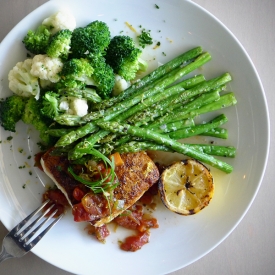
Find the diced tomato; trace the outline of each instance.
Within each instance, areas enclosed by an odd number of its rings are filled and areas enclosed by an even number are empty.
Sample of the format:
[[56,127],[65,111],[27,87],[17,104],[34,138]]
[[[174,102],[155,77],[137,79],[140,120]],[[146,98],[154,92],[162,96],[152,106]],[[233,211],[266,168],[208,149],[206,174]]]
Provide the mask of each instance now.
[[157,220],[158,219],[152,218],[144,218],[144,216],[140,224],[137,228],[137,229],[139,232],[143,232],[151,228],[158,228],[159,226]]
[[110,233],[105,223],[104,225],[103,225],[100,227],[95,227],[95,235],[97,239],[101,242],[105,243],[105,238],[109,236],[110,234]]
[[94,215],[100,215],[105,212],[106,209],[108,209],[108,203],[104,196],[97,194],[96,196],[94,193],[90,192],[91,193],[88,193],[83,197],[81,201],[84,208],[87,213]]
[[76,187],[73,192],[73,196],[75,200],[80,201],[81,201],[82,197],[83,198],[85,194],[85,192],[78,187]]
[[105,239],[110,235],[110,232],[106,224],[105,224],[100,227],[96,227],[90,223],[85,227],[85,230],[87,230],[89,235],[95,235],[95,236],[100,242],[105,243]]
[[90,221],[92,220],[94,216],[88,213],[84,208],[82,204],[83,203],[78,203],[73,206],[72,213],[74,217],[74,220],[75,222]]
[[137,229],[140,224],[143,214],[143,207],[140,205],[134,205],[131,207],[123,213],[120,216],[116,217],[114,221],[119,225],[125,228],[132,229]]
[[122,250],[134,252],[142,248],[142,246],[149,242],[150,232],[147,230],[143,232],[140,232],[136,235],[127,237],[124,242],[120,245],[120,247]]

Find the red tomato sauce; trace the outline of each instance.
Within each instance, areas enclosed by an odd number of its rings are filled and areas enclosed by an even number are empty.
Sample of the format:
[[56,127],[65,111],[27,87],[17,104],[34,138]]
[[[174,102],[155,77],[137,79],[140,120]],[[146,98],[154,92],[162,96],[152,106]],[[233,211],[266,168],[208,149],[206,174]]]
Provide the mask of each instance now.
[[142,246],[148,243],[149,242],[150,232],[147,230],[143,232],[138,232],[136,235],[127,237],[123,243],[121,243],[120,247],[122,250],[134,252],[142,248]]

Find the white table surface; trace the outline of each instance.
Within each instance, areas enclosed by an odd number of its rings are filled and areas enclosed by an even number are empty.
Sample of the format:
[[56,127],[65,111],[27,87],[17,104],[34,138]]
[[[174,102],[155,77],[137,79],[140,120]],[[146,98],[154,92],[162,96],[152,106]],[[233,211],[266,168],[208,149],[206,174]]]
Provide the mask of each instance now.
[[[273,123],[275,100],[275,51],[275,0],[193,0],[198,4],[205,8],[223,22],[236,36],[246,49],[257,69],[263,84],[268,102],[271,121],[271,145],[268,166],[260,190],[247,214],[230,236],[209,254],[183,269],[171,273],[171,275],[209,274],[238,275],[270,275],[275,274],[275,216],[274,212],[275,190],[275,170],[273,166],[275,159],[275,148]],[[0,264],[0,275],[66,275],[70,274],[42,260],[30,252],[21,259],[11,259]],[[0,0],[0,42],[7,33],[23,18],[30,12],[45,2],[47,0]],[[0,221],[0,241],[8,233]]]

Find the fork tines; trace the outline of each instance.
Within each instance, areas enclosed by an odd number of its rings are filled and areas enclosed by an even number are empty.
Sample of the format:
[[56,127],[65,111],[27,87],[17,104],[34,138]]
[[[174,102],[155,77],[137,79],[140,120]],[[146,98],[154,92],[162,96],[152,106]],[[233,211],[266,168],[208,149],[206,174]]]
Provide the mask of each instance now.
[[[63,214],[61,214],[52,221],[49,226],[44,229],[40,234],[35,237],[35,234],[41,229],[44,224],[56,215],[58,209],[54,210],[55,211],[50,212],[55,206],[54,204],[49,207],[37,218],[27,226],[27,223],[41,211],[42,211],[45,206],[51,201],[47,199],[40,207],[34,211],[17,225],[11,230],[9,234],[17,244],[21,246],[26,252],[33,248],[48,231],[62,218]],[[45,218],[40,224],[39,222],[45,217]],[[49,215],[46,217],[47,213]]]

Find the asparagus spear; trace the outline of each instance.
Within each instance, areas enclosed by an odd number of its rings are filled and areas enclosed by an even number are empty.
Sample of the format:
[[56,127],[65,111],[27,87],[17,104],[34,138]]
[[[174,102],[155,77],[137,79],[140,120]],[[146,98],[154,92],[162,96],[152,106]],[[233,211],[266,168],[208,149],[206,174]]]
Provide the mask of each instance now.
[[[194,126],[194,122],[193,119],[186,119],[186,120],[174,122],[169,123],[164,126],[166,127],[160,127],[160,128],[155,130],[156,132],[163,133],[167,133],[184,128],[190,126]],[[133,137],[129,136],[117,136],[113,134],[114,136],[114,138],[113,139],[117,137],[118,138],[114,141],[109,139],[109,140],[103,141],[98,141],[102,144],[103,143],[108,143],[107,147],[108,147],[109,150],[111,146],[112,147],[112,151],[115,147],[123,146],[122,145],[131,141]],[[110,144],[110,140],[112,142],[112,144]]]
[[169,116],[164,116],[156,120],[152,123],[150,123],[150,129],[154,129],[166,123],[189,118],[193,118],[200,115],[218,110],[231,106],[236,105],[237,101],[233,92],[230,92],[226,94],[221,96],[219,100],[210,103],[194,109],[191,104],[192,102],[184,109],[186,110],[181,110],[178,112],[174,112],[173,114],[169,114]]
[[[183,116],[183,114],[188,114],[192,111],[197,109],[204,105],[215,101],[219,99],[220,97],[219,91],[215,90],[214,91],[203,94],[197,97],[193,100],[182,106],[181,108],[174,110],[174,112],[169,112],[163,116],[157,119],[145,126],[143,127],[145,128],[149,128],[152,130],[156,130],[160,128],[162,128],[169,123],[177,121],[181,121],[189,118],[187,117],[183,119],[177,119],[176,113],[177,114],[181,114],[179,115]],[[137,126],[139,125],[134,125]]]
[[[115,151],[121,153],[133,152],[146,151],[157,151],[172,152],[176,152],[170,148],[166,146],[162,145],[149,141],[131,141],[131,142],[124,144],[121,146],[117,148],[115,148]],[[190,144],[185,143],[185,147],[189,147],[210,155],[220,156],[234,158],[236,154],[236,148],[232,146],[208,145],[210,144]]]
[[170,138],[177,140],[182,139],[189,137],[194,136],[207,132],[212,129],[217,127],[227,122],[228,121],[227,117],[223,114],[221,114],[209,122],[188,127],[183,128],[179,130],[173,131],[167,134]]
[[60,137],[67,134],[72,131],[76,129],[71,127],[69,128],[65,128],[49,129],[47,130],[47,134],[48,134],[54,137]]
[[155,94],[155,95],[150,97],[146,99],[132,107],[128,109],[119,116],[117,120],[115,117],[115,120],[120,121],[122,121],[130,117],[138,112],[142,111],[145,109],[152,109],[148,107],[150,107],[155,104],[161,101],[163,102],[167,101],[169,104],[169,102],[168,98],[176,96],[182,100],[186,100],[191,98],[201,92],[197,85],[193,88],[195,89],[190,88],[190,85],[193,86],[193,81],[189,79],[180,82],[170,87],[165,89],[163,92]]
[[109,121],[105,122],[100,122],[96,124],[103,129],[109,131],[121,134],[122,135],[130,135],[150,140],[162,145],[166,146],[177,152],[198,160],[210,165],[221,170],[227,173],[231,173],[233,171],[233,167],[226,163],[211,156],[189,147],[164,135],[155,132],[148,129],[141,128],[127,124],[123,124],[116,122]]
[[178,67],[184,63],[196,57],[202,53],[202,48],[200,47],[196,47],[178,56],[170,61],[159,67],[149,74],[145,76],[144,77],[133,84],[128,88],[117,96],[103,101],[103,102],[94,106],[95,110],[101,110],[112,106],[115,104],[124,100],[136,92],[136,90],[144,87],[148,84],[156,80],[165,75],[169,72]]
[[218,127],[211,129],[206,132],[200,134],[198,135],[205,136],[209,136],[217,138],[226,139],[228,138],[228,130],[224,128]]
[[[166,124],[159,128],[155,129],[149,129],[154,131],[165,135],[175,140],[183,139],[189,137],[197,135],[202,135],[206,136],[207,135],[222,138],[227,138],[227,131],[221,128],[216,127],[223,124],[228,121],[227,117],[223,114],[218,116],[209,122],[207,123],[195,125],[192,119],[188,119],[183,121],[178,121]],[[133,138],[129,135],[120,137],[117,141],[112,144],[113,149],[117,147],[120,147],[127,143],[131,142]]]

